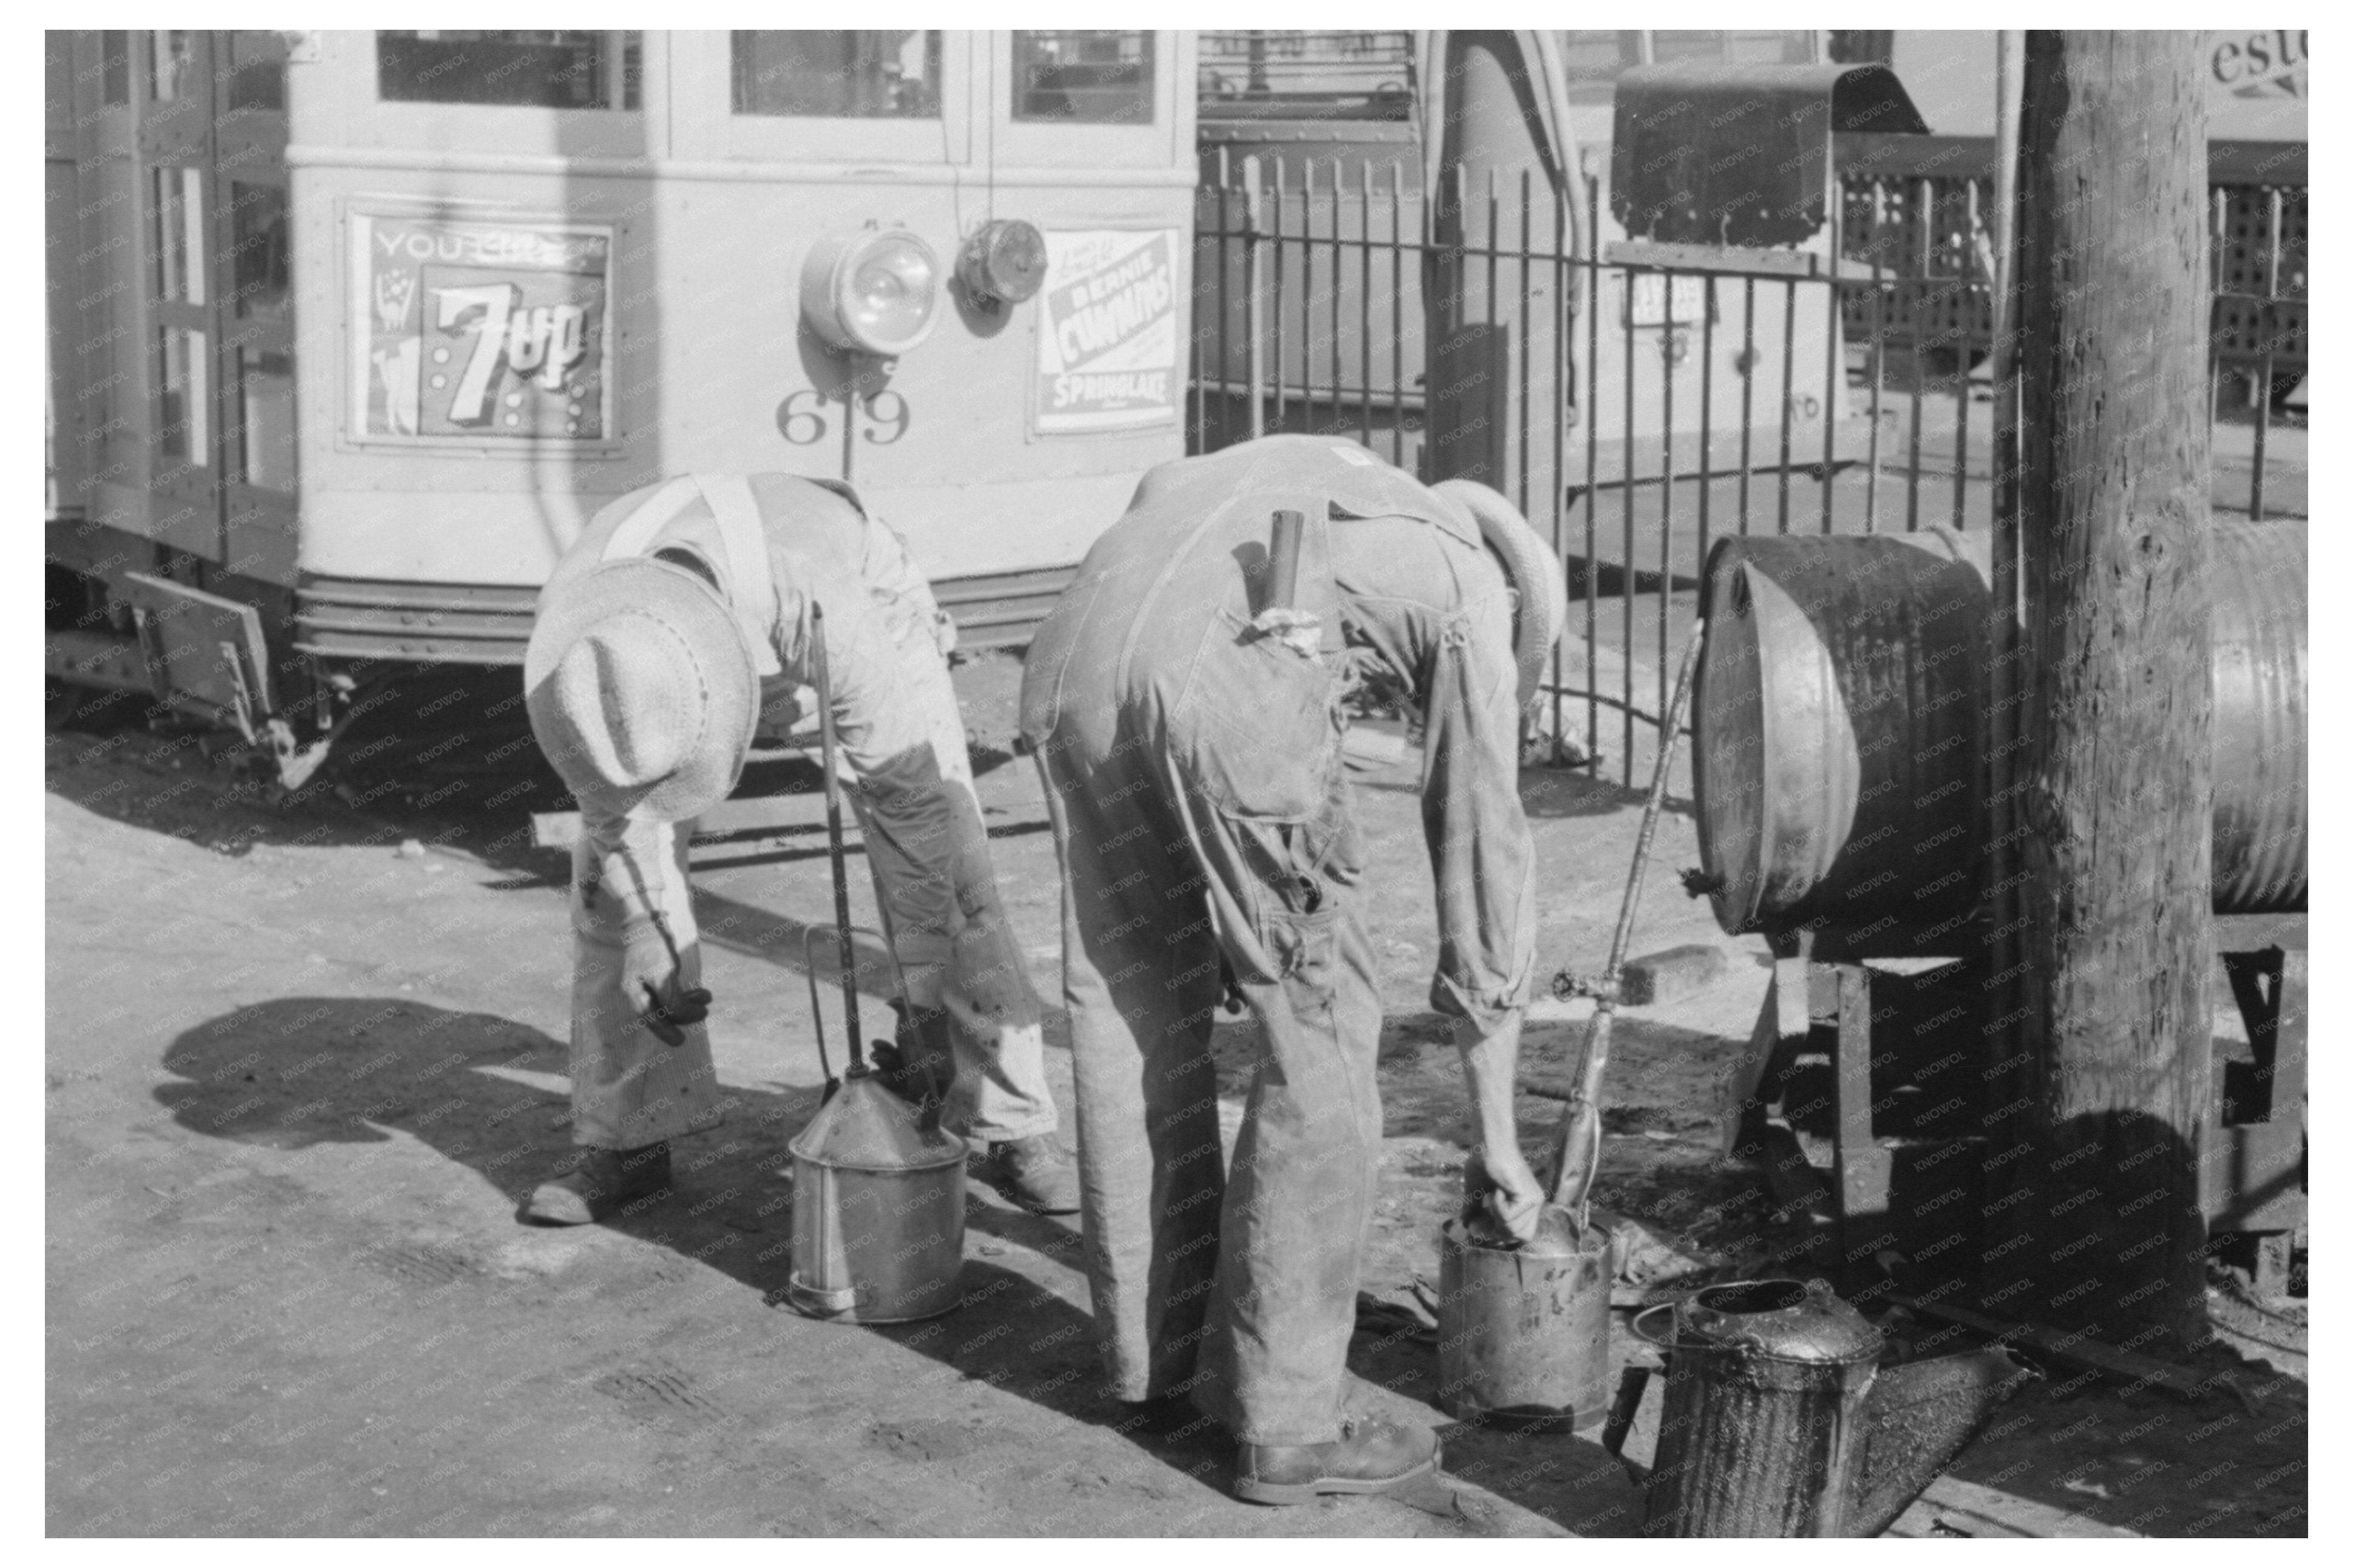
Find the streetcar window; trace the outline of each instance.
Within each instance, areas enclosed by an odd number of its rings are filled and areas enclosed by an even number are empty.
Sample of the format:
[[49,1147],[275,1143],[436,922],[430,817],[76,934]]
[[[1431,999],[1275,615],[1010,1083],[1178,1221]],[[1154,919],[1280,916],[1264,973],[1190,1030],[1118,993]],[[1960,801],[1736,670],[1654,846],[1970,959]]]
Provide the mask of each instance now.
[[1570,30],[1563,35],[1566,74],[1572,82],[1611,81],[1625,68],[1643,63],[1643,34],[1633,30]]
[[280,184],[230,183],[230,254],[232,298],[238,317],[281,321],[285,317],[290,279],[287,189]]
[[1141,31],[1013,31],[1014,118],[1018,120],[1070,121],[1094,123],[1149,123],[1154,116],[1153,34]]
[[176,101],[182,95],[194,68],[194,34],[184,30],[151,30],[149,56],[153,100],[159,102]]
[[102,102],[111,105],[128,105],[131,100],[131,34],[126,30],[103,30],[99,33],[100,59]]
[[1203,31],[1199,36],[1199,99],[1206,113],[1248,104],[1264,112],[1279,109],[1287,119],[1351,119],[1403,121],[1412,119],[1416,62],[1416,35],[1409,31]]
[[294,489],[294,386],[291,355],[286,353],[241,347],[237,351],[238,458],[243,484],[290,493]]
[[158,298],[165,301],[204,305],[207,297],[203,232],[203,171],[189,166],[157,166],[152,169],[153,251],[156,267],[155,284]]
[[1893,64],[1893,30],[1835,30],[1829,33],[1827,49],[1829,61],[1844,64]]
[[377,31],[378,91],[382,100],[586,110],[637,110],[640,107],[641,35],[634,31]]
[[228,74],[227,108],[231,110],[283,110],[286,46],[276,34],[247,30],[229,33],[230,70]]
[[1569,30],[1561,36],[1571,105],[1606,105],[1613,101],[1616,77],[1629,68],[1645,64],[1805,64],[1813,59],[1813,34],[1807,30]]
[[1656,63],[1806,64],[1812,58],[1812,33],[1808,30],[1661,30],[1653,33],[1653,58]]
[[210,467],[208,407],[210,395],[207,374],[208,337],[204,331],[184,328],[165,328],[162,333],[159,374],[158,444],[164,456],[186,460],[197,467]]
[[938,118],[941,113],[941,33],[937,30],[733,31],[732,108],[736,114],[835,118]]

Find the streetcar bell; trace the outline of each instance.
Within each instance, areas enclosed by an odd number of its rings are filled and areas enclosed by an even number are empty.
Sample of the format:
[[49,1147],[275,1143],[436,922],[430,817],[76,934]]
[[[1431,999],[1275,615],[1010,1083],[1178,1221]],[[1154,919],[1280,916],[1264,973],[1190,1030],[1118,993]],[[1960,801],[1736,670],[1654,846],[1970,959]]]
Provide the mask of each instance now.
[[941,277],[934,254],[920,237],[903,228],[871,227],[826,237],[810,250],[802,273],[802,312],[820,337],[839,348],[888,358],[898,356],[923,342],[936,319]]
[[1042,284],[1049,265],[1043,237],[1035,226],[1024,220],[992,220],[970,236],[960,249],[955,273],[973,299],[984,304],[1018,304],[1036,295]]

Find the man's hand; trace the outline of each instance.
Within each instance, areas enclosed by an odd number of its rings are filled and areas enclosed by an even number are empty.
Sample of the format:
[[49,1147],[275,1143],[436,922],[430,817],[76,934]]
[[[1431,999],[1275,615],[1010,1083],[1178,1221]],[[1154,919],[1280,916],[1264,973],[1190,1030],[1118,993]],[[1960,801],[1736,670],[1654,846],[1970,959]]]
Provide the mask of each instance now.
[[1488,1215],[1515,1240],[1525,1243],[1535,1237],[1544,1200],[1542,1189],[1516,1146],[1506,1149],[1483,1149],[1474,1152],[1464,1169],[1468,1196],[1482,1203]]
[[1514,1104],[1514,1079],[1522,1018],[1514,1008],[1484,1035],[1457,1035],[1481,1147],[1465,1167],[1467,1195],[1515,1239],[1525,1243],[1535,1237],[1545,1194],[1519,1151]]
[[684,985],[680,968],[668,944],[656,936],[650,941],[633,942],[624,954],[621,990],[638,1009],[639,1021],[667,1046],[676,1047],[685,1043],[684,1026],[706,1020],[712,994],[706,988]]

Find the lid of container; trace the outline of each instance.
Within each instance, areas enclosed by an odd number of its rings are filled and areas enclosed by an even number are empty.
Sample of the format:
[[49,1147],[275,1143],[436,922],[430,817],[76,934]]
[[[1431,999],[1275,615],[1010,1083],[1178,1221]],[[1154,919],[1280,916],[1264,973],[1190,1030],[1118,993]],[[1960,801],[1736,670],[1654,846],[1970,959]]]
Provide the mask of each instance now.
[[1761,1359],[1812,1364],[1848,1364],[1877,1358],[1885,1342],[1880,1331],[1820,1279],[1804,1282],[1787,1279],[1751,1280],[1709,1287],[1697,1292],[1676,1312],[1679,1343],[1736,1352]]
[[825,1167],[881,1173],[934,1168],[965,1160],[968,1146],[956,1135],[938,1127],[926,1128],[919,1112],[870,1073],[852,1074],[788,1146],[794,1156]]

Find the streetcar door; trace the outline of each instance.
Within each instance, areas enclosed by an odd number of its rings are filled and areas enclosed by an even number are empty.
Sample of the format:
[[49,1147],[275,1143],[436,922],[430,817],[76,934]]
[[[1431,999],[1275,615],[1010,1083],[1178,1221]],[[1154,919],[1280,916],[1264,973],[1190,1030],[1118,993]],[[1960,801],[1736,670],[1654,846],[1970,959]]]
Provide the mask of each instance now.
[[193,30],[150,30],[140,38],[135,147],[145,255],[152,466],[149,477],[150,533],[158,542],[216,563],[225,561],[217,455],[216,300],[217,203],[211,152],[215,89],[210,35]]
[[295,571],[294,377],[286,92],[288,44],[276,31],[245,30],[211,34],[216,56],[213,167],[217,182],[218,274],[223,286],[216,309],[219,439],[217,456],[227,558],[240,574],[290,587]]
[[294,447],[285,38],[277,32],[155,30],[142,35],[135,147],[143,224],[151,412],[150,531],[156,540],[251,577],[290,585],[293,578]]

